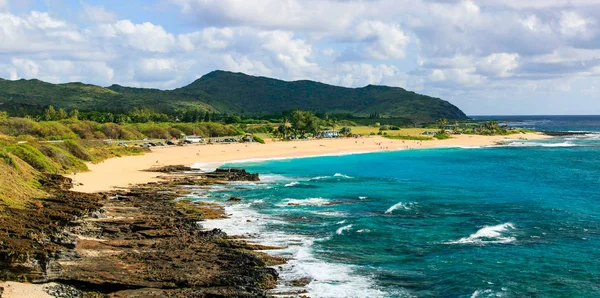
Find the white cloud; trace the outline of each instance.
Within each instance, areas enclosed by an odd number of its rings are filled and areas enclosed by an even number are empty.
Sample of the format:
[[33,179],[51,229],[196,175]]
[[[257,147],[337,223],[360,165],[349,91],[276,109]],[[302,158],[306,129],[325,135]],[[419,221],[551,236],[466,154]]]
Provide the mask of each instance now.
[[247,74],[264,76],[268,76],[272,75],[272,70],[271,70],[262,63],[264,62],[252,60],[245,56],[241,56],[235,57],[231,54],[227,54],[223,56],[224,70],[227,70],[235,72],[242,72]]
[[165,53],[172,49],[176,46],[175,37],[171,34],[165,31],[163,27],[147,22],[140,24],[135,24],[128,20],[122,20],[113,24],[107,25],[102,25],[102,32],[105,38],[114,38],[121,39],[133,48],[144,51]]
[[400,86],[405,85],[406,75],[399,70],[396,66],[383,64],[375,65],[364,63],[345,63],[334,66],[333,68],[325,69],[321,75],[321,81],[336,85],[339,85],[349,87],[362,87],[368,84],[379,85],[385,85]]
[[[311,79],[354,87],[369,84],[384,84],[417,88],[428,94],[438,94],[452,98],[480,98],[525,86],[542,86],[554,80],[597,77],[600,64],[600,36],[597,28],[600,3],[594,0],[504,0],[475,1],[421,0],[169,0],[178,9],[161,11],[173,18],[180,18],[180,28],[170,22],[167,30],[151,13],[138,23],[128,19],[116,20],[116,14],[100,6],[91,6],[81,2],[80,19],[65,12],[43,12],[11,13],[7,0],[0,0],[0,69],[6,77],[37,77],[59,82],[75,79],[98,84],[118,83],[124,85],[166,88],[179,87],[210,70],[223,69],[286,79]],[[564,86],[554,91],[568,90]]]
[[135,71],[135,78],[140,81],[145,82],[167,81],[171,80],[177,76],[178,66],[177,61],[173,59],[157,58],[146,58],[138,61]]
[[314,74],[318,69],[318,64],[309,61],[310,57],[312,54],[312,46],[302,39],[294,38],[293,33],[284,31],[265,31],[258,34],[262,41],[262,47],[266,50],[272,53],[277,61],[284,66],[287,71],[295,78],[301,78],[308,74],[312,73]]
[[357,27],[356,33],[358,38],[363,41],[370,41],[370,43],[366,49],[367,54],[372,58],[377,59],[401,59],[405,57],[404,50],[409,41],[409,37],[402,31],[398,25],[386,24],[379,21],[365,21],[360,23]]
[[17,70],[17,76],[19,76],[18,73],[22,73],[24,77],[29,78],[34,78],[38,77],[39,73],[39,65],[35,62],[29,59],[13,58],[12,61],[13,66],[15,66]]
[[80,14],[80,19],[85,22],[100,23],[111,23],[117,21],[117,15],[113,12],[107,10],[102,6],[94,6],[83,3],[82,6],[82,10]]
[[217,50],[219,49],[223,49],[231,45],[235,33],[233,29],[228,27],[222,28],[209,27],[199,31],[187,34],[182,34],[178,36],[179,41],[182,47],[187,51],[191,51],[198,47],[204,47]]
[[481,73],[488,75],[493,76],[505,77],[510,75],[510,72],[519,66],[519,55],[515,53],[495,53],[488,56],[481,58],[476,64],[477,70]]
[[562,11],[560,19],[560,29],[561,33],[567,36],[575,36],[579,35],[581,36],[588,37],[590,34],[591,27],[595,25],[595,21],[590,18],[586,18],[582,16],[576,12],[570,11]]
[[253,26],[268,29],[297,29],[316,30],[344,28],[350,25],[352,20],[364,10],[368,3],[349,1],[340,5],[340,1],[328,0],[288,0],[284,1],[276,0],[169,0],[181,8],[183,12],[195,16],[199,22],[210,22],[214,24]]

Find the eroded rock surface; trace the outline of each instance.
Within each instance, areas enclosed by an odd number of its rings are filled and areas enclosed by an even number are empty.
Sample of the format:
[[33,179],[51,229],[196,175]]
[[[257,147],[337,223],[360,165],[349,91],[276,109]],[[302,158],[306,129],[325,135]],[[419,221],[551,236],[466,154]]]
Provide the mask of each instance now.
[[152,183],[136,187],[130,190],[99,194],[83,194],[65,190],[71,181],[53,175],[47,184],[55,188],[54,196],[28,209],[7,209],[0,219],[0,279],[33,282],[56,282],[74,287],[86,296],[140,297],[267,297],[267,289],[275,287],[277,278],[276,270],[265,267],[274,261],[251,251],[255,248],[242,241],[229,239],[226,234],[218,230],[201,231],[197,222],[207,215],[213,217],[220,209],[189,203],[184,204],[175,200],[184,190],[175,186],[190,182],[197,184],[221,183],[238,179],[259,179],[257,175],[238,169],[218,172],[208,175],[168,179],[163,183]]

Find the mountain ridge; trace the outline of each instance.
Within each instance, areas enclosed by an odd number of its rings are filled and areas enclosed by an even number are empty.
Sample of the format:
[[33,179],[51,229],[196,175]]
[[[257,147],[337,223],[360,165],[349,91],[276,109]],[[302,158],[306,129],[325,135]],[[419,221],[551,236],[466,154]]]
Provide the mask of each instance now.
[[78,82],[55,84],[44,82],[36,79],[11,81],[2,79],[0,83],[0,109],[18,114],[19,109],[40,109],[52,105],[56,108],[103,111],[117,113],[125,113],[135,108],[149,108],[168,114],[174,114],[178,111],[189,109],[198,109],[225,114],[238,114],[251,116],[281,113],[293,109],[309,110],[320,113],[347,114],[364,117],[374,113],[387,117],[402,117],[419,121],[429,121],[444,117],[450,119],[467,119],[466,115],[459,108],[444,100],[408,91],[403,88],[380,85],[371,85],[355,88],[336,86],[309,80],[286,81],[262,76],[253,76],[242,73],[216,70],[206,74],[185,86],[169,90],[129,87],[116,84],[106,87]]

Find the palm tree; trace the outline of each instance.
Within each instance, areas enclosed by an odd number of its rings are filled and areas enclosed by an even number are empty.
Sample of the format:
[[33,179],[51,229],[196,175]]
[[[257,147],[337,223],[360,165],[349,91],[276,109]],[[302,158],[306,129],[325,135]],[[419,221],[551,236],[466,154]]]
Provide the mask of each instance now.
[[283,133],[284,139],[287,139],[288,135],[288,129],[290,122],[289,118],[286,116],[285,115],[282,119],[282,124],[279,126],[283,128],[278,130]]
[[442,134],[446,134],[446,132],[445,128],[448,123],[448,120],[445,118],[441,118],[437,120],[437,124],[440,129],[439,133]]

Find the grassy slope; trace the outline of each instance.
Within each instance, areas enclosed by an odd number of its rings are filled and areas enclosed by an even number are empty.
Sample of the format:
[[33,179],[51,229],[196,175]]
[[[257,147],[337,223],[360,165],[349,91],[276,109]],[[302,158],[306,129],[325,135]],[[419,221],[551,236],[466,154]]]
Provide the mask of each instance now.
[[68,141],[63,143],[52,144],[31,142],[23,144],[18,144],[11,138],[0,135],[0,211],[5,206],[21,208],[27,206],[33,199],[47,196],[38,180],[42,177],[42,173],[67,173],[75,171],[88,171],[86,162],[98,162],[111,157],[126,155],[141,154],[141,149],[127,148],[111,145],[107,145],[101,142]]
[[222,71],[213,71],[185,87],[169,91],[139,88],[132,88],[115,85],[106,88],[81,83],[53,84],[43,82],[38,80],[0,81],[0,109],[15,112],[22,110],[38,112],[46,106],[52,105],[56,108],[103,111],[123,113],[135,108],[150,108],[166,113],[170,113],[191,107],[211,111],[215,110],[222,113],[251,115],[264,114],[275,114],[295,108],[326,113],[349,113],[359,116],[366,116],[375,112],[382,115],[409,118],[415,120],[433,120],[443,117],[450,119],[466,119],[465,114],[453,105],[440,99],[418,94],[397,87],[375,86],[370,85],[363,88],[344,88],[306,80],[291,82]]

